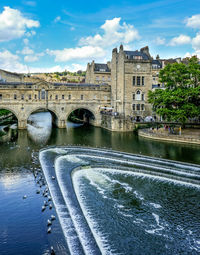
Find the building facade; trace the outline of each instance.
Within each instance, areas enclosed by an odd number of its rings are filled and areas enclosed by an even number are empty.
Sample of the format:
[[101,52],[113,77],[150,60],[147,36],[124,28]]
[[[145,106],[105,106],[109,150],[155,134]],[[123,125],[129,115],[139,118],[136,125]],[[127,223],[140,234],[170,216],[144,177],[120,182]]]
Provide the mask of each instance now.
[[106,63],[108,64],[103,64],[95,63],[93,60],[92,63],[88,63],[86,73],[86,78],[85,82],[87,83],[96,84],[102,84],[107,83],[105,84],[111,85],[111,71],[110,66],[111,68],[111,63],[109,62]]

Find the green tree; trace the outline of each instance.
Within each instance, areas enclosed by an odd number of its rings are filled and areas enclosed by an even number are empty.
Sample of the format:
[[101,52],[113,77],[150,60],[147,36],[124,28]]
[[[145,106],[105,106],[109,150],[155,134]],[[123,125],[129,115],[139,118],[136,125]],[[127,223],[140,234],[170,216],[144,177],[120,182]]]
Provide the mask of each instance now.
[[159,75],[160,81],[165,84],[165,89],[157,89],[153,92],[154,91],[149,91],[148,96],[148,101],[153,105],[153,109],[157,114],[161,116],[168,121],[178,121],[183,124],[190,118],[199,118],[200,114],[200,66],[197,57],[193,57],[189,59],[188,58],[186,64],[180,63],[168,64],[165,68],[161,70]]

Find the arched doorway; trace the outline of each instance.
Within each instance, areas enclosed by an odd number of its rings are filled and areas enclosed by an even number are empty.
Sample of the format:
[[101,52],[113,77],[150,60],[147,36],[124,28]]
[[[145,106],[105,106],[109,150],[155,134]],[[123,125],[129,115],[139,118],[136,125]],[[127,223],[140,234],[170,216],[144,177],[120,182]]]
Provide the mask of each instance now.
[[92,126],[95,120],[95,117],[93,112],[92,111],[85,108],[79,108],[74,110],[68,115],[67,120],[68,121],[75,123],[79,123],[81,124],[88,125],[91,124]]

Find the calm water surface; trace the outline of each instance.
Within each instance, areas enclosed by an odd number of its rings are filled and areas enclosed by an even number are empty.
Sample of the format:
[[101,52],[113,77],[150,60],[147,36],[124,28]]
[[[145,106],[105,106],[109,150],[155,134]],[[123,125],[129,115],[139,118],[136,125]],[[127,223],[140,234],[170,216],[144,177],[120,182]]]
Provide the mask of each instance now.
[[[200,164],[200,146],[186,145],[149,140],[138,137],[131,133],[125,133],[111,132],[100,128],[79,126],[72,128],[72,124],[68,123],[68,128],[64,129],[52,128],[50,113],[38,113],[31,116],[34,125],[28,125],[28,131],[22,130],[18,132],[18,138],[14,141],[0,144],[0,250],[0,254],[31,254],[50,254],[51,245],[59,252],[56,254],[68,254],[68,250],[59,221],[56,219],[52,226],[52,233],[47,235],[47,220],[51,214],[57,215],[54,207],[51,211],[48,207],[44,212],[40,212],[45,199],[41,194],[36,194],[36,190],[40,189],[33,175],[33,170],[41,168],[38,159],[38,153],[40,149],[51,145],[55,146],[78,145],[103,148],[111,148],[115,150],[137,154],[186,162]],[[82,208],[93,223],[95,219],[95,231],[103,239],[102,244],[107,254],[199,254],[200,250],[199,225],[200,220],[199,206],[200,194],[199,189],[183,186],[178,186],[172,183],[134,176],[125,175],[119,172],[111,172],[104,170],[89,170],[87,176],[84,171],[74,176],[74,182],[80,184],[75,190]],[[27,198],[23,199],[24,194]],[[101,213],[105,209],[105,213]]]

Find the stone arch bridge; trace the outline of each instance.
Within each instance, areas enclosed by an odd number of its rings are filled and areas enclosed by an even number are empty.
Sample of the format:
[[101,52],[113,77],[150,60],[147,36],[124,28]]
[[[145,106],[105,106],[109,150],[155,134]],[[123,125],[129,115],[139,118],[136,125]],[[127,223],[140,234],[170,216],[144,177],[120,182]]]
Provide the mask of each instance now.
[[109,85],[105,84],[101,85],[85,84],[68,84],[50,83],[43,81],[35,83],[20,83],[14,82],[0,83],[0,109],[6,109],[11,111],[16,117],[18,121],[18,129],[26,129],[29,116],[34,112],[40,110],[46,110],[51,111],[53,122],[58,128],[66,128],[66,121],[70,113],[77,109],[85,109],[93,114],[94,118],[90,120],[91,125],[101,126],[101,116],[100,111],[101,107],[110,106],[111,102],[111,89]]

